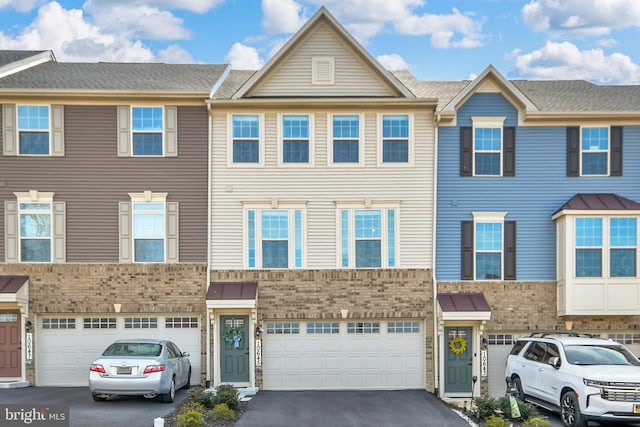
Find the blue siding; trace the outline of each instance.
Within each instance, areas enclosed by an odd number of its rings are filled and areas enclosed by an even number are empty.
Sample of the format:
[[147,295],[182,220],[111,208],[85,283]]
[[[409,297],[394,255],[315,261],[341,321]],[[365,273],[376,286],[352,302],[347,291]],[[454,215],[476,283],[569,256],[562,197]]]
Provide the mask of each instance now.
[[461,221],[472,220],[472,212],[507,212],[506,220],[517,221],[517,280],[556,280],[556,258],[555,225],[551,218],[552,214],[577,193],[613,193],[640,202],[640,126],[624,126],[624,164],[622,177],[578,177],[570,178],[566,176],[566,126],[516,127],[516,177],[459,177],[459,126],[471,126],[470,116],[507,116],[506,126],[517,126],[517,112],[504,97],[498,94],[474,94],[458,111],[458,127],[439,127],[438,156],[438,196],[436,259],[436,276],[439,281],[461,280]]

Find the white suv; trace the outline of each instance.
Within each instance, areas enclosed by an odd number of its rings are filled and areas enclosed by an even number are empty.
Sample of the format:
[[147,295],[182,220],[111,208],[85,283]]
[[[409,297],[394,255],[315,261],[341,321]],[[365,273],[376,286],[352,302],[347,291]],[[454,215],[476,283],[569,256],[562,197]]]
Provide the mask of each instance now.
[[569,427],[584,426],[590,420],[609,422],[623,422],[636,423],[640,422],[640,361],[625,346],[612,340],[579,334],[535,333],[529,337],[518,339],[507,359],[505,374],[508,389],[521,399],[560,413],[563,423]]

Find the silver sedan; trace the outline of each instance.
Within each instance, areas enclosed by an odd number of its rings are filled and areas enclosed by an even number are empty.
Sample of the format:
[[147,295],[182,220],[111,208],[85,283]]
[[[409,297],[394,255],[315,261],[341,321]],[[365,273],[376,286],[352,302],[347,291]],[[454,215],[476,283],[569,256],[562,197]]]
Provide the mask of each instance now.
[[157,339],[128,339],[115,341],[90,365],[89,376],[89,387],[94,401],[104,401],[111,395],[142,395],[147,398],[159,397],[165,403],[172,403],[177,389],[190,387],[191,367],[188,353],[182,353],[172,341]]

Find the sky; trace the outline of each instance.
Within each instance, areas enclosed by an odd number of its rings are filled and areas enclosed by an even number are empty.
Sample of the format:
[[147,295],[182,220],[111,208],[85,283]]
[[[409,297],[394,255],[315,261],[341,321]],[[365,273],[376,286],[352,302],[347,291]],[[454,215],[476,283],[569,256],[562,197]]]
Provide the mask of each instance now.
[[145,62],[230,64],[235,69],[259,69],[323,4],[352,35],[374,57],[387,69],[408,69],[420,80],[458,80],[473,79],[491,64],[509,79],[583,79],[599,84],[640,84],[640,0],[85,0],[0,0],[0,49],[27,50],[52,50],[59,62]]

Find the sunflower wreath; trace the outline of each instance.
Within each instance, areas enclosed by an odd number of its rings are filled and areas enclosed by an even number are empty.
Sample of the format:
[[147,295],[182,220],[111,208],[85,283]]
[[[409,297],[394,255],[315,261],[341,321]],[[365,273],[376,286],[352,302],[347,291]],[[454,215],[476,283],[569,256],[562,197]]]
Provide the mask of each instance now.
[[460,336],[456,336],[449,341],[449,347],[452,353],[459,355],[465,352],[467,347],[467,342],[464,337]]
[[224,331],[223,338],[227,344],[237,344],[242,340],[243,336],[243,329],[238,327],[229,327]]

